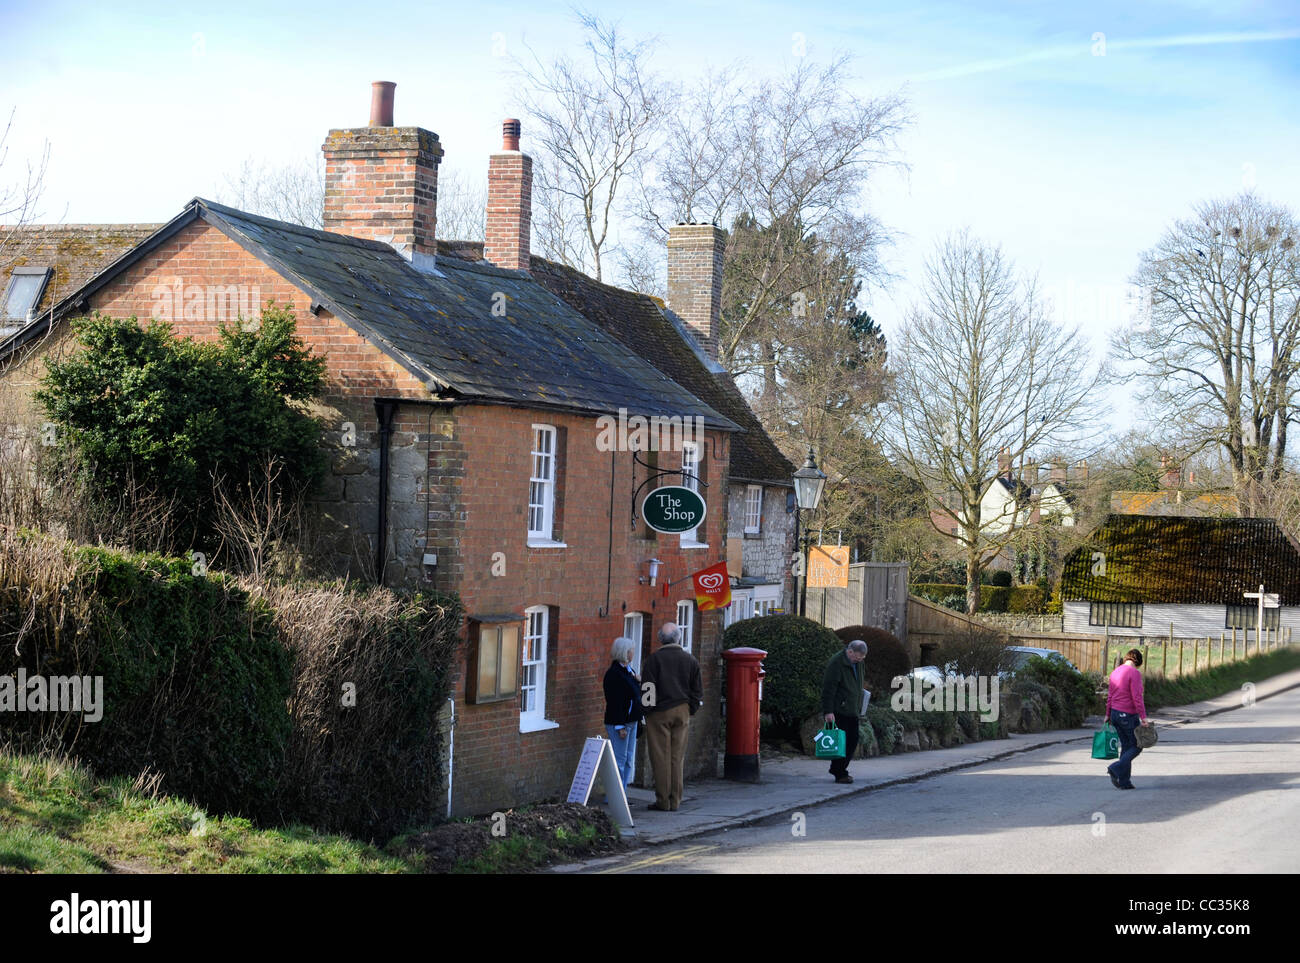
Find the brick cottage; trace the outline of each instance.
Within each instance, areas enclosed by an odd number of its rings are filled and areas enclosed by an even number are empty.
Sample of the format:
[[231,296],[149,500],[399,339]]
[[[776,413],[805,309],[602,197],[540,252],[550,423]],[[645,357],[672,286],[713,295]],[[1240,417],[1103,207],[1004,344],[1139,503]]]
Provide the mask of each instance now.
[[[792,514],[786,511],[793,468],[768,438],[716,357],[723,233],[710,225],[680,225],[670,239],[670,312],[648,297],[605,285],[530,255],[531,159],[519,151],[519,122],[506,121],[503,149],[490,157],[487,235],[484,246],[436,239],[439,137],[423,128],[392,126],[392,85],[377,85],[370,125],[330,132],[326,140],[324,232],[262,218],[202,199],[113,257],[92,278],[0,339],[0,388],[7,433],[40,424],[30,396],[47,357],[73,348],[66,319],[96,311],[116,317],[166,317],[183,336],[213,339],[218,326],[272,300],[294,310],[303,342],[327,359],[327,389],[314,411],[327,425],[331,468],[314,505],[323,531],[321,552],[329,569],[406,588],[428,586],[459,594],[468,612],[448,716],[449,812],[474,814],[564,793],[584,738],[603,732],[601,681],[614,637],[629,634],[648,655],[657,625],[678,620],[703,669],[706,700],[692,727],[687,775],[715,771],[720,733],[721,614],[696,612],[689,573],[728,557],[729,538],[734,574],[785,601]],[[633,491],[663,471],[662,483],[695,486],[709,509],[703,526],[683,536],[658,534],[633,515]],[[640,454],[605,444],[600,426],[621,413],[698,426]],[[657,584],[650,586],[650,559],[661,561]]]

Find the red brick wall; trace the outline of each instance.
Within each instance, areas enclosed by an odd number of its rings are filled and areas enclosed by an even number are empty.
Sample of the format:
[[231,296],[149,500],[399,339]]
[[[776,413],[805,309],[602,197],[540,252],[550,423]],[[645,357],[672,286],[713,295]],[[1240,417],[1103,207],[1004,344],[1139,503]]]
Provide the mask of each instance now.
[[[629,524],[634,483],[632,453],[596,450],[597,425],[593,418],[492,406],[457,408],[458,427],[465,458],[460,509],[467,521],[458,563],[464,567],[459,589],[468,614],[517,613],[534,604],[558,608],[556,646],[550,664],[545,713],[559,728],[520,734],[518,700],[484,705],[465,704],[466,677],[475,646],[468,642],[459,660],[453,808],[459,814],[486,812],[538,798],[565,794],[584,738],[604,734],[602,678],[610,662],[610,644],[622,633],[624,613],[644,611],[655,633],[661,623],[674,620],[677,601],[693,598],[692,584],[683,576],[725,558],[723,468],[728,451],[726,435],[710,435],[704,472],[709,513],[701,537],[708,549],[681,550],[678,535],[661,535],[655,540],[636,537]],[[553,425],[566,440],[561,481],[566,548],[528,548],[526,542],[529,468],[533,423]],[[715,771],[717,750],[720,613],[697,613],[694,651],[701,664],[707,706],[693,718],[687,772]],[[613,532],[608,611],[604,613],[610,538],[609,515],[611,458],[614,464]],[[664,561],[656,588],[638,583],[651,556]],[[507,574],[496,578],[491,574],[493,552],[505,553]],[[681,467],[679,452],[660,453],[660,469]],[[664,579],[684,579],[662,596]],[[637,483],[645,478],[645,469],[638,469]],[[658,646],[653,640],[643,654]]]

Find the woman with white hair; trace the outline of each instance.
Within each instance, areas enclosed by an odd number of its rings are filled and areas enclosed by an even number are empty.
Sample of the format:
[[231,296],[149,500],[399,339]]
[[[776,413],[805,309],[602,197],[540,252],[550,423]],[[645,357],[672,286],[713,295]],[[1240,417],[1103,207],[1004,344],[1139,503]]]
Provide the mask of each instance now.
[[606,705],[604,720],[624,787],[630,784],[635,757],[637,726],[642,717],[640,681],[630,667],[635,651],[635,643],[630,639],[621,637],[614,640],[611,651],[612,663],[605,675],[603,683]]

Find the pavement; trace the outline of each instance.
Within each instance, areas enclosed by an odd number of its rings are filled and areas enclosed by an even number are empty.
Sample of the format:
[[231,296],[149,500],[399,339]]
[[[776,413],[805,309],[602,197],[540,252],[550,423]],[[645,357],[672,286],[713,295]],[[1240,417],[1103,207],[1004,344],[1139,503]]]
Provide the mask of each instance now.
[[[687,781],[679,811],[662,812],[646,809],[656,799],[652,790],[633,786],[627,791],[635,826],[624,835],[641,844],[660,845],[721,830],[740,827],[830,801],[990,762],[1050,745],[1073,742],[1090,745],[1093,734],[1103,724],[1101,715],[1086,720],[1084,728],[1012,735],[1007,739],[991,740],[948,748],[853,760],[850,771],[854,784],[837,785],[828,772],[828,761],[805,757],[761,756],[759,783],[745,783],[715,778]],[[1217,698],[1183,706],[1165,708],[1149,716],[1161,727],[1183,724],[1243,706],[1249,697],[1257,701],[1300,686],[1300,669],[1260,681],[1252,690],[1230,692]]]

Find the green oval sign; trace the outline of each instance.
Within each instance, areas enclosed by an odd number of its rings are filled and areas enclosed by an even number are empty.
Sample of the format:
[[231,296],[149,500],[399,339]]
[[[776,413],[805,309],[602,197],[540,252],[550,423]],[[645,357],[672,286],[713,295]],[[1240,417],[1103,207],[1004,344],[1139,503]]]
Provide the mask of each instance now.
[[706,504],[699,494],[692,489],[681,486],[665,486],[653,490],[647,494],[642,503],[641,512],[649,527],[658,532],[669,534],[680,534],[694,529],[703,523],[706,515]]

